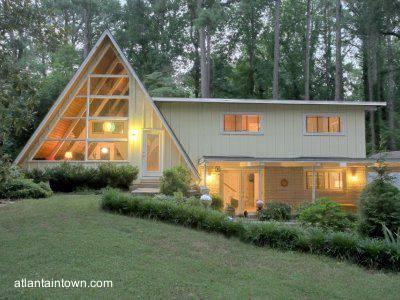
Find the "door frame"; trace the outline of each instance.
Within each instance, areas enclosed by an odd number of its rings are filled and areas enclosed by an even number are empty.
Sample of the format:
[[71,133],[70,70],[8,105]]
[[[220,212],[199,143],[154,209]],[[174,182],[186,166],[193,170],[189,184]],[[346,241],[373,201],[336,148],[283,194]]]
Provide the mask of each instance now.
[[[143,132],[142,153],[142,167],[143,171],[142,173],[142,177],[159,177],[162,175],[163,171],[163,159],[164,139],[164,135],[162,130],[152,129],[144,129]],[[146,164],[147,158],[147,135],[150,134],[157,134],[159,137],[159,171],[153,172],[155,171],[147,171],[147,162]]]

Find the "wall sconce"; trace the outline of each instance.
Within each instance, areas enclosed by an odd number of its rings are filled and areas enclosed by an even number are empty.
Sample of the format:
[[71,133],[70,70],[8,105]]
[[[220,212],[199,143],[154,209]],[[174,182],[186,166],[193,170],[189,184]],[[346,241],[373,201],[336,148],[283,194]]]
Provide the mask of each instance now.
[[73,155],[72,152],[68,151],[64,154],[65,159],[69,160],[72,159]]
[[207,183],[211,183],[213,179],[213,176],[211,175],[207,175],[206,177],[206,181]]
[[138,137],[139,133],[139,130],[135,129],[134,128],[131,132],[131,136],[133,141],[136,141]]

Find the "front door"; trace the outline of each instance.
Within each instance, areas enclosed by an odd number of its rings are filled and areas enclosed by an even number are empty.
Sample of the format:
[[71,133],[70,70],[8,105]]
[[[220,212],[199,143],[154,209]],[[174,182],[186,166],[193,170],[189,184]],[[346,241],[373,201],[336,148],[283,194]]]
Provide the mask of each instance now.
[[156,131],[150,130],[152,131],[144,131],[143,150],[143,171],[144,169],[143,175],[146,177],[157,177],[161,175],[162,171],[162,132]]
[[243,214],[244,211],[252,212],[256,210],[255,202],[258,194],[258,172],[254,170],[223,170],[222,188],[223,196],[225,205],[232,204],[235,208],[235,214]]

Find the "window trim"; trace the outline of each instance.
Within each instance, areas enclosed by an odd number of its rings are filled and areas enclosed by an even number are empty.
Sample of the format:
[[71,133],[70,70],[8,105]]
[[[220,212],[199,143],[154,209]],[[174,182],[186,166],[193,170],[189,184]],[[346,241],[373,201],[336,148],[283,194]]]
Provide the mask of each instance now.
[[[324,189],[318,188],[316,185],[315,189],[316,191],[325,192],[330,192],[334,193],[336,192],[340,193],[345,191],[345,181],[346,183],[345,171],[341,169],[330,168],[328,169],[315,169],[316,177],[317,180],[317,173],[320,172],[333,172],[340,173],[342,183],[341,184],[341,188],[337,189],[330,189],[322,188]],[[304,168],[304,184],[305,188],[308,192],[312,190],[312,188],[308,188],[307,181],[307,174],[308,172],[312,172],[312,168]]]
[[[264,113],[256,112],[224,112],[221,114],[220,127],[220,134],[225,135],[264,135],[265,131],[265,115]],[[260,117],[260,129],[258,132],[246,131],[225,131],[224,128],[224,123],[225,115],[256,115]]]
[[[303,135],[306,136],[343,136],[347,135],[346,118],[345,114],[341,113],[317,113],[319,112],[314,113],[310,112],[311,113],[307,113],[303,114]],[[307,132],[307,117],[310,117],[308,116],[329,117],[339,117],[341,121],[341,131],[339,132],[332,132],[334,133],[326,132],[320,132],[322,133],[316,132]]]

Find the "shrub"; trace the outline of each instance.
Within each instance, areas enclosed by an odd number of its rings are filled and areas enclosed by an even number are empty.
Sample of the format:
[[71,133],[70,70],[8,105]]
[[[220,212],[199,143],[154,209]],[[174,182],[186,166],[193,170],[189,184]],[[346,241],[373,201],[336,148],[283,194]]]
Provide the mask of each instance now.
[[282,221],[286,221],[290,220],[291,216],[291,208],[288,204],[275,202],[276,203],[268,203],[264,209],[259,212],[258,216],[260,220],[271,220]]
[[220,212],[199,206],[193,206],[175,201],[171,201],[164,197],[156,197],[152,198],[128,196],[114,189],[107,189],[103,195],[101,204],[103,209],[133,216],[155,219],[171,223],[208,231],[221,233],[227,236],[234,236],[239,238],[244,242],[250,243],[259,246],[266,246],[279,249],[314,253],[351,261],[367,267],[400,271],[400,245],[388,243],[382,240],[363,238],[351,233],[326,231],[318,228],[304,228],[284,225],[277,223],[253,223],[233,221],[228,219],[226,215]]
[[172,195],[176,192],[181,192],[185,196],[187,196],[189,192],[191,179],[191,174],[187,169],[182,166],[178,166],[168,169],[164,170],[161,180],[160,193],[167,195]]
[[113,163],[106,163],[99,166],[99,176],[105,179],[108,186],[125,189],[128,189],[131,183],[137,178],[138,172],[138,168],[130,165],[121,165],[119,166]]
[[66,162],[63,163],[46,171],[50,186],[53,191],[62,192],[71,192],[79,190],[90,189],[96,190],[101,189],[107,186],[116,187],[124,189],[128,189],[130,184],[137,176],[138,172],[138,168],[128,165],[119,166],[112,163],[101,164],[98,169],[92,168],[87,168],[82,165],[71,164]]
[[49,175],[47,169],[43,169],[35,168],[31,170],[24,170],[24,173],[27,178],[32,179],[35,183],[44,182],[48,182],[49,178]]
[[400,191],[389,182],[381,178],[378,178],[365,187],[360,196],[358,207],[360,221],[358,229],[361,234],[372,237],[384,237],[383,226],[384,224],[390,231],[395,232],[400,226]]
[[224,204],[222,198],[219,196],[214,194],[210,196],[212,197],[211,207],[215,210],[221,211],[223,208]]
[[305,224],[319,227],[323,229],[329,229],[341,231],[348,230],[352,228],[354,224],[348,216],[348,214],[342,211],[339,204],[330,200],[329,198],[319,198],[313,203],[308,206],[308,207],[301,210],[298,217],[298,220]]
[[34,198],[42,198],[51,197],[52,193],[51,189],[44,183],[40,183],[38,184],[29,179],[19,178],[15,179],[11,179],[1,184],[0,189],[0,198],[7,199],[13,199]]

